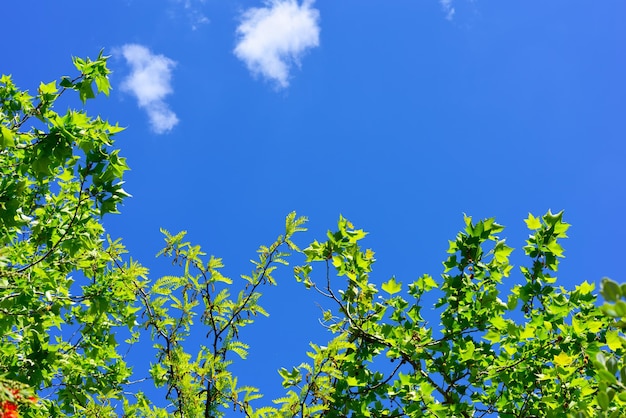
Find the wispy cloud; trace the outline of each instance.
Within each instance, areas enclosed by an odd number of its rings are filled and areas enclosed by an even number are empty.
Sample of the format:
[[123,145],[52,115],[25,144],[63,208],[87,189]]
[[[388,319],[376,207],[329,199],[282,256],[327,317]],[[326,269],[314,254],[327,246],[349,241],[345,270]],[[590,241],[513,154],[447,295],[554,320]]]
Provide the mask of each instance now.
[[446,14],[446,19],[450,20],[454,17],[455,11],[455,9],[452,4],[452,0],[439,0],[443,10]]
[[236,56],[244,62],[250,71],[276,82],[283,89],[289,85],[289,71],[293,64],[299,66],[301,58],[306,51],[319,45],[319,10],[312,8],[313,0],[304,0],[301,5],[295,0],[266,0],[265,7],[251,8],[244,12],[241,23],[237,29],[239,38],[234,52]]
[[202,25],[209,23],[209,19],[203,14],[201,10],[201,6],[206,0],[172,0],[178,4],[182,4],[186,18],[190,21],[192,30],[196,30]]
[[121,49],[121,53],[131,68],[131,72],[124,80],[121,87],[123,91],[129,92],[137,98],[139,106],[147,111],[152,130],[159,134],[169,132],[179,121],[175,113],[171,111],[165,101],[165,97],[173,92],[171,85],[172,71],[177,63],[163,55],[152,54],[148,48],[137,44],[126,44]]

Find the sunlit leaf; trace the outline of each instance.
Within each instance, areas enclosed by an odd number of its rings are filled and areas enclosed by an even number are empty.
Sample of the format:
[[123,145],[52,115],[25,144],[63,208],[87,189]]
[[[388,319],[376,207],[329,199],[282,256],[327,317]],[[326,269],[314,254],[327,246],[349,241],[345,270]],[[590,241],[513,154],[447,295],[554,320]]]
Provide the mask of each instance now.
[[381,288],[386,292],[390,294],[394,294],[400,292],[402,288],[402,284],[398,282],[396,282],[395,278],[392,277],[390,280],[382,284]]

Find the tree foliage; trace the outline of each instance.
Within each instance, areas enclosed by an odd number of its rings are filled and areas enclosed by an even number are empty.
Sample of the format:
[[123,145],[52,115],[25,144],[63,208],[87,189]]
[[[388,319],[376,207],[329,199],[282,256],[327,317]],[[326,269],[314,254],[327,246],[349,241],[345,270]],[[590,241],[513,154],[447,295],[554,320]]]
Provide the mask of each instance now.
[[[260,247],[250,273],[242,276],[241,286],[221,273],[222,261],[185,240],[185,232],[172,234],[164,230],[165,246],[159,255],[170,259],[179,273],[148,281],[148,269],[127,257],[122,242],[106,236],[101,217],[116,212],[125,197],[123,174],[128,168],[112,140],[123,129],[77,109],[58,114],[53,105],[64,94],[75,92],[82,103],[110,90],[106,57],[101,54],[95,60],[74,58],[78,76],[40,85],[34,97],[17,87],[9,76],[0,77],[0,404],[4,418],[85,416],[216,417],[237,414],[249,417],[441,417],[500,416],[504,417],[621,416],[626,415],[626,365],[623,358],[626,309],[626,287],[605,278],[600,290],[607,303],[598,305],[592,284],[586,281],[570,290],[558,285],[556,276],[568,227],[562,212],[525,219],[530,235],[523,248],[528,263],[519,268],[520,283],[508,286],[506,278],[519,273],[508,260],[513,250],[500,235],[505,229],[492,219],[475,221],[466,215],[463,230],[451,241],[440,281],[426,274],[409,283],[394,277],[380,283],[373,279],[374,251],[360,247],[366,233],[341,216],[336,231],[300,250],[293,236],[304,231],[305,219],[292,213],[286,219],[285,232],[269,245]],[[298,254],[302,262],[293,269],[296,281],[329,301],[321,319],[333,337],[323,345],[311,344],[310,362],[280,369],[285,395],[266,403],[258,389],[248,386],[230,371],[232,362],[245,360],[249,348],[239,333],[267,311],[260,305],[261,287],[277,285],[276,268],[287,264],[291,253]],[[153,347],[155,359],[149,370],[134,370],[125,357],[130,347]],[[165,401],[146,398],[144,378],[165,390]],[[433,314],[423,312],[426,301],[435,300]],[[190,343],[193,334],[205,336],[201,346]]]

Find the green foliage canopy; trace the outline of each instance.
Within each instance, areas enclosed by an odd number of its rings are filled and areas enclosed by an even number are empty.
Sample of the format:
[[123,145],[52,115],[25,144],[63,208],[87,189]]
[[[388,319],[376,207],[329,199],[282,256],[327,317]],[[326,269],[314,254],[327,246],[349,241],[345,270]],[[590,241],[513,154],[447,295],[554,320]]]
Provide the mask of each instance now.
[[[531,233],[523,248],[528,263],[520,268],[522,283],[508,288],[504,282],[514,271],[509,259],[513,250],[500,236],[504,228],[491,219],[477,221],[464,217],[464,228],[450,244],[441,282],[426,274],[409,284],[393,277],[379,285],[372,278],[374,251],[359,246],[366,234],[341,216],[337,230],[301,250],[293,241],[294,235],[303,232],[305,220],[292,213],[286,218],[285,232],[269,245],[260,247],[251,271],[238,288],[220,272],[223,262],[185,239],[185,232],[173,234],[163,230],[166,245],[159,255],[170,258],[180,273],[149,282],[147,269],[125,256],[123,244],[106,236],[101,220],[104,215],[118,212],[118,206],[128,195],[122,188],[126,163],[113,146],[113,137],[123,129],[77,109],[58,114],[53,105],[63,93],[75,91],[82,103],[110,90],[106,57],[101,54],[94,60],[74,58],[79,76],[41,85],[34,97],[16,87],[9,75],[0,77],[0,397],[1,405],[13,405],[36,394],[38,400],[18,403],[23,417],[66,417],[70,416],[219,417],[233,411],[248,417],[422,417],[501,416],[505,417],[618,416],[626,415],[626,366],[623,358],[626,309],[626,286],[605,279],[600,290],[607,302],[598,308],[593,285],[585,281],[570,291],[557,284],[556,272],[564,251],[561,244],[569,225],[563,221],[563,212],[525,219]],[[333,337],[324,345],[311,344],[310,361],[279,371],[286,394],[270,403],[263,403],[258,389],[241,384],[231,371],[231,362],[245,360],[249,347],[240,337],[241,330],[267,311],[259,304],[261,287],[276,285],[276,268],[288,264],[289,253],[299,254],[304,260],[294,268],[295,279],[330,302],[321,319]],[[148,338],[154,346],[154,362],[149,370],[133,370],[124,357],[130,346]],[[140,385],[132,383],[135,376],[149,377],[155,386],[165,388],[165,403],[147,399]],[[423,304],[430,294],[440,295],[434,307],[440,322],[431,324],[422,314]],[[187,344],[193,332],[207,336],[200,348]],[[129,338],[122,343],[116,339],[125,333]]]
[[[96,60],[75,59],[74,63],[80,74],[76,78],[63,77],[60,82],[42,83],[34,97],[16,87],[9,75],[0,77],[0,168],[2,175],[0,188],[0,374],[6,380],[18,382],[32,391],[54,393],[54,402],[42,402],[37,416],[60,416],[63,412],[86,413],[94,402],[106,404],[121,392],[120,383],[130,376],[131,371],[121,358],[113,330],[119,326],[136,327],[136,289],[141,286],[142,269],[131,268],[124,275],[111,264],[123,249],[119,244],[103,239],[104,230],[100,220],[106,213],[117,213],[117,205],[128,195],[122,188],[122,176],[127,167],[125,162],[112,147],[112,137],[123,129],[98,118],[93,118],[79,110],[69,110],[63,115],[54,110],[54,102],[68,91],[76,91],[83,102],[99,92],[109,93],[107,60],[101,53]],[[83,282],[79,287],[72,273]]]

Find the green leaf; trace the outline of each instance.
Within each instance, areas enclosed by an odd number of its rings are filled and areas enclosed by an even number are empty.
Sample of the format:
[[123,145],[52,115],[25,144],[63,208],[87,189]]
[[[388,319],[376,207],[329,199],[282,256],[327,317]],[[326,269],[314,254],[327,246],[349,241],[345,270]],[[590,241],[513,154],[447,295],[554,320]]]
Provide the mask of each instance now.
[[358,386],[362,386],[363,384],[360,380],[355,377],[351,376],[348,376],[346,379],[346,383],[349,384],[347,385],[353,387]]
[[499,242],[494,250],[494,256],[497,262],[501,263],[505,263],[508,262],[509,257],[513,250],[513,248],[509,247],[504,244],[504,240],[503,240]]
[[614,307],[616,314],[617,312],[618,317],[626,317],[626,302],[620,299],[615,303]]
[[615,309],[615,305],[614,304],[604,303],[600,308],[601,312],[610,317],[616,318],[620,318],[620,316]]
[[419,289],[423,291],[428,291],[432,289],[437,288],[438,286],[437,282],[429,275],[426,274],[418,278],[417,283],[416,283]]
[[107,96],[109,96],[110,88],[110,83],[107,77],[98,76],[95,79],[96,86],[98,91],[103,93]]
[[95,98],[95,95],[92,86],[91,81],[87,80],[83,80],[78,83],[74,87],[78,89],[79,93],[80,100],[84,103],[89,99]]
[[74,85],[70,78],[66,76],[64,76],[61,78],[60,85],[61,87],[66,88],[72,88]]
[[600,379],[610,385],[615,384],[617,381],[616,377],[610,372],[606,369],[599,369],[597,372]]
[[15,143],[15,139],[14,141],[15,136],[14,132],[7,128],[3,125],[0,125],[0,148],[10,148],[14,147]]
[[473,358],[475,350],[475,346],[473,342],[472,341],[468,341],[465,347],[465,349],[460,349],[460,356],[461,360],[466,361],[470,360]]
[[621,289],[619,285],[615,282],[607,278],[604,278],[601,283],[601,287],[600,292],[605,299],[610,302],[616,302],[621,296]]
[[556,240],[550,242],[547,246],[547,247],[555,256],[559,257],[563,257],[563,250],[562,245],[558,244]]
[[58,91],[57,87],[56,86],[56,81],[54,81],[47,84],[41,83],[39,87],[39,93],[44,96],[55,96]]
[[614,351],[618,350],[618,349],[622,348],[623,344],[623,340],[619,335],[618,331],[614,330],[609,330],[606,334],[606,342],[610,349]]
[[394,277],[393,276],[390,280],[382,284],[382,289],[386,292],[390,294],[394,294],[400,292],[402,287],[402,284],[396,281]]
[[570,365],[573,361],[574,357],[570,356],[564,352],[560,352],[559,354],[554,356],[553,361],[555,365],[560,366],[566,366]]
[[530,230],[537,230],[541,228],[541,219],[537,217],[534,217],[530,212],[528,216],[528,217],[525,221],[525,222],[527,226]]
[[489,341],[493,344],[498,343],[502,338],[501,334],[494,330],[489,330],[484,336],[483,338]]
[[609,407],[609,399],[607,393],[603,391],[599,391],[596,398],[599,405],[602,409],[603,410],[607,410]]
[[592,292],[595,288],[595,284],[593,283],[589,284],[586,280],[583,283],[577,286],[576,287],[576,291],[577,291],[582,295],[588,294]]

